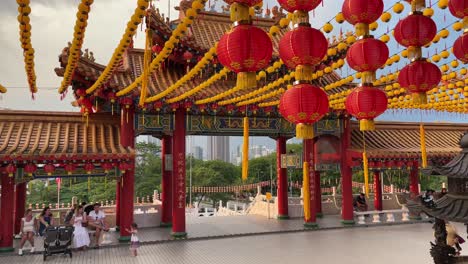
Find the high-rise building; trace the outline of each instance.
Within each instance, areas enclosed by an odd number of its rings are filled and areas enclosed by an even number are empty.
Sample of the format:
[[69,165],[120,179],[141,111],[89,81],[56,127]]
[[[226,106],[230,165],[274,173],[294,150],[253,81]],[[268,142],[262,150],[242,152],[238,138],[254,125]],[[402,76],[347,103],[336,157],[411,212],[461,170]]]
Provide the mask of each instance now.
[[192,149],[193,157],[196,159],[203,160],[203,148],[199,146],[194,146]]
[[207,156],[208,160],[221,160],[227,162],[231,161],[230,160],[230,149],[229,136],[208,136],[207,139]]

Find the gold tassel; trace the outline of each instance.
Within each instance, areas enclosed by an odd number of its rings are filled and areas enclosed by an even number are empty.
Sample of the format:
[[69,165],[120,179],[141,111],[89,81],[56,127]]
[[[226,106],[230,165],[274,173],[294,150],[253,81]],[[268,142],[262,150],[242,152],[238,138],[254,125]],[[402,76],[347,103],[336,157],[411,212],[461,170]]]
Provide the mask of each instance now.
[[427,102],[427,94],[424,92],[420,93],[414,93],[412,94],[412,98],[413,104],[418,105],[422,104],[426,104]]
[[91,185],[91,179],[92,178],[88,177],[88,184],[87,182],[88,193],[90,193]]
[[295,75],[295,79],[299,81],[303,80],[306,81],[310,81],[314,78],[312,78],[313,74],[313,67],[309,65],[298,65],[296,68]]
[[420,136],[421,152],[422,164],[422,168],[426,168],[427,166],[427,155],[426,148],[425,135],[425,131],[424,126],[421,122],[420,127]]
[[128,111],[129,107],[130,106],[126,105],[126,110],[127,108],[126,113],[126,123],[130,122],[129,121],[129,113],[128,115],[129,109]]
[[256,88],[256,72],[239,72],[237,75],[237,81],[236,86],[240,88],[238,89],[243,89]]
[[296,125],[296,137],[300,139],[313,139],[314,137],[314,130],[313,125],[309,125],[302,123],[300,123]]
[[104,179],[104,187],[106,191],[107,189],[107,175]]
[[356,35],[359,36],[365,36],[369,35],[369,24],[363,23],[358,23],[355,25]]
[[374,131],[375,129],[375,124],[374,120],[363,119],[361,120],[360,121],[360,131]]
[[114,115],[114,105],[112,102],[111,107],[112,115]]
[[250,17],[249,6],[239,3],[232,3],[230,7],[230,18],[232,22],[241,21],[250,21]]
[[70,191],[72,191],[72,180],[70,177],[69,181],[70,187]]
[[249,150],[249,121],[248,117],[244,117],[243,120],[243,151],[242,160],[243,158],[242,165],[242,180],[246,182],[248,175],[248,170]]
[[362,133],[363,137],[363,151],[362,155],[363,161],[363,169],[365,185],[365,193],[368,199],[369,197],[369,173],[368,160],[366,150],[365,134],[364,132]]
[[86,114],[86,127],[88,127],[89,121],[89,114]]
[[142,78],[141,90],[139,104],[140,107],[143,107],[144,104],[147,96],[147,92],[150,73],[149,72],[149,66],[151,58],[151,38],[150,31],[148,28],[146,31],[146,39],[144,55],[143,71]]
[[309,173],[309,163],[304,161],[303,166],[303,203],[304,217],[306,222],[310,219],[311,215],[310,208],[310,192]]

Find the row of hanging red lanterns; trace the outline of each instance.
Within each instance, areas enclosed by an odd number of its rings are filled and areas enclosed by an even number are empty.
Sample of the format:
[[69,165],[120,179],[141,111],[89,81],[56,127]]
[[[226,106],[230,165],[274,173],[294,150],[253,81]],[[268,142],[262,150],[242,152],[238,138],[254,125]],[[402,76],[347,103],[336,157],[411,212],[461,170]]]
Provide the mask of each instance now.
[[348,49],[346,59],[349,66],[362,74],[362,83],[349,94],[346,99],[345,103],[346,111],[360,121],[360,131],[375,130],[374,119],[381,114],[387,109],[387,98],[385,93],[373,86],[375,79],[375,71],[384,65],[389,56],[389,50],[385,43],[375,38],[369,34],[369,24],[373,23],[382,15],[384,5],[382,0],[345,0],[342,7],[342,12],[346,21],[355,26],[356,33],[359,37],[357,41]]
[[458,59],[464,63],[468,63],[468,1],[464,0],[449,0],[449,9],[453,16],[458,18],[463,19],[464,34],[458,38],[454,43],[453,52],[457,59]]
[[279,43],[279,54],[282,60],[287,67],[295,70],[295,77],[296,81],[293,86],[284,93],[280,99],[279,110],[281,115],[290,122],[296,124],[296,137],[303,139],[310,139],[314,137],[313,124],[319,120],[329,112],[329,103],[327,94],[320,88],[311,84],[312,76],[316,66],[320,63],[325,56],[328,48],[328,42],[322,32],[310,26],[308,13],[313,10],[322,2],[321,0],[303,1],[298,1],[278,0],[279,4],[288,11],[293,13],[293,29],[285,34],[281,39]]

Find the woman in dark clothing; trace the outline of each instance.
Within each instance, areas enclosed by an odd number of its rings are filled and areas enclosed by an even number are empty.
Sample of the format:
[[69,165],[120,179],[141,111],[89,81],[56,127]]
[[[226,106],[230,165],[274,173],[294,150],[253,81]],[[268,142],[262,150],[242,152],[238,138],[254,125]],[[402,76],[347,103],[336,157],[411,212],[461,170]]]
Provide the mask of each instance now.
[[41,213],[38,220],[39,220],[39,235],[42,236],[43,236],[44,231],[48,226],[53,225],[53,220],[52,213],[49,207],[45,207]]

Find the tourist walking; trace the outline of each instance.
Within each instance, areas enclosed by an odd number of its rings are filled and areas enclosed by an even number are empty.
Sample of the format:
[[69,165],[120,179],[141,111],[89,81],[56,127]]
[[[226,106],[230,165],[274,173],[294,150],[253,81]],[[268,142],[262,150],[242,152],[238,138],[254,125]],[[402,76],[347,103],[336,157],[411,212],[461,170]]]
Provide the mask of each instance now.
[[75,248],[85,249],[89,246],[90,242],[90,240],[89,236],[85,227],[83,227],[83,223],[87,223],[87,220],[84,214],[82,206],[78,206],[76,210],[74,215],[71,220],[71,224],[72,222],[74,227],[73,238],[73,244]]
[[38,231],[40,236],[43,236],[46,227],[55,225],[54,224],[53,221],[52,213],[49,207],[45,207],[42,211],[39,217],[39,231]]
[[36,223],[36,219],[33,217],[31,209],[27,209],[25,215],[21,220],[21,229],[20,227],[21,235],[21,239],[18,253],[19,255],[23,255],[23,248],[26,241],[30,241],[29,242],[31,246],[31,252],[32,254],[35,250],[34,245],[34,236]]
[[137,250],[139,247],[139,240],[137,235],[138,231],[137,229],[138,227],[136,223],[132,223],[130,229],[126,229],[127,232],[131,233],[131,238],[130,243],[131,241],[130,248],[130,249],[132,256],[136,257],[137,255]]

